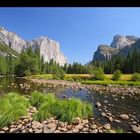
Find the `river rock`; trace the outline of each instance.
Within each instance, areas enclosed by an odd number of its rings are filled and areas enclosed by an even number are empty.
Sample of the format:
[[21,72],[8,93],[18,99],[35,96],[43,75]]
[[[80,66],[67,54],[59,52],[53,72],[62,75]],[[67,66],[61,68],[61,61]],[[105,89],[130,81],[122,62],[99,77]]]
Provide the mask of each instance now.
[[28,131],[29,133],[33,133],[33,132],[32,128],[29,128]]
[[56,124],[54,123],[50,123],[46,125],[49,129],[55,128],[54,129],[56,128]]
[[103,112],[102,111],[101,116],[105,117],[106,115],[107,114]]
[[121,121],[117,119],[114,119],[115,122],[120,123]]
[[124,96],[121,96],[121,99],[124,99]]
[[95,129],[90,132],[91,133],[98,133],[98,129]]
[[90,122],[86,119],[84,120],[82,120],[82,124],[84,125],[89,123]]
[[40,122],[34,121],[32,123],[32,127],[33,129],[42,128],[43,126]]
[[11,128],[9,132],[12,133],[14,133],[16,130],[16,128]]
[[17,129],[21,129],[22,128],[22,124],[19,124],[17,127]]
[[36,133],[42,133],[42,129],[39,129],[34,132]]
[[97,125],[93,124],[90,126],[92,129],[96,129],[97,127]]
[[126,120],[130,119],[128,118],[130,117],[126,114],[123,114],[119,115],[120,118]]
[[112,117],[108,117],[108,119],[111,123],[113,120],[113,118]]
[[44,133],[53,133],[54,132],[56,128],[52,128],[50,129],[46,126],[45,125],[43,132]]
[[71,130],[73,126],[71,125],[67,125],[67,129],[70,130]]
[[108,100],[104,100],[103,102],[107,104],[108,102]]
[[26,130],[25,129],[20,132],[25,133],[26,133]]
[[101,103],[100,102],[96,102],[96,105],[94,105],[98,108],[101,107]]
[[84,126],[80,124],[79,124],[75,126],[75,128],[80,130],[83,129]]
[[63,133],[59,130],[55,130],[54,133]]
[[131,125],[132,130],[137,133],[140,133],[140,124],[139,126],[133,125]]
[[88,132],[89,129],[85,127],[81,130],[84,132]]
[[4,127],[3,126],[2,130],[6,131],[10,129],[8,127]]
[[74,131],[70,130],[65,133],[74,133],[72,132]]
[[73,124],[77,124],[81,123],[81,119],[78,117],[73,120]]
[[48,122],[46,120],[41,123],[42,125],[46,125]]
[[75,128],[71,131],[74,133],[78,133],[79,131],[80,130]]
[[110,130],[111,129],[111,125],[109,124],[110,123],[106,124],[102,127],[105,128],[106,130]]
[[60,127],[64,127],[65,126],[64,122],[60,121],[58,121],[58,123]]

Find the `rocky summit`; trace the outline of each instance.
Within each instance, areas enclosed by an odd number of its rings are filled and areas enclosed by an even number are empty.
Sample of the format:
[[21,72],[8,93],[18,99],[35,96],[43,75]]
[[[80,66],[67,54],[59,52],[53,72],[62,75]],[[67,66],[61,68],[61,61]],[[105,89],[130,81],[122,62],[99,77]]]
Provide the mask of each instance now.
[[93,57],[93,61],[96,61],[101,60],[99,61],[110,60],[114,55],[118,55],[117,54],[126,56],[127,55],[129,51],[131,51],[132,48],[137,47],[140,41],[140,38],[132,36],[115,35],[113,38],[113,40],[111,44],[109,45],[111,46],[107,45],[99,45],[96,52],[94,53]]
[[59,42],[57,42],[45,36],[31,40],[32,41],[26,41],[20,37],[15,33],[14,32],[10,32],[2,27],[0,29],[0,44],[6,45],[11,48],[18,53],[20,53],[23,51],[21,50],[27,49],[30,45],[33,49],[35,48],[39,48],[40,50],[40,55],[44,57],[44,61],[47,62],[48,62],[52,59],[58,63],[62,66],[66,63],[67,63],[67,59],[61,51],[60,48]]

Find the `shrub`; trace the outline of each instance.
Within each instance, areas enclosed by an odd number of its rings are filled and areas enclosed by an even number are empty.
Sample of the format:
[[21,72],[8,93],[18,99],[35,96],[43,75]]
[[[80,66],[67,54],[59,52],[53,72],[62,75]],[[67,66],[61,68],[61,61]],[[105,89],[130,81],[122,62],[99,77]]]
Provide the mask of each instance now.
[[120,70],[116,70],[113,75],[112,80],[116,81],[120,80],[120,78],[122,74]]
[[9,93],[3,97],[1,98],[0,103],[0,128],[1,128],[8,125],[14,121],[18,120],[19,118],[20,117],[26,115],[27,111],[27,106],[28,108],[30,104],[29,101],[25,97],[12,92],[10,93]]
[[30,76],[31,74],[30,70],[28,69],[24,71],[24,75],[26,76]]
[[62,79],[62,81],[65,77],[65,73],[64,70],[60,69],[57,69],[53,74],[53,79]]
[[92,73],[93,76],[92,77],[93,80],[104,80],[105,76],[105,75],[102,68],[96,68]]
[[132,81],[140,81],[140,73],[134,73],[132,76]]

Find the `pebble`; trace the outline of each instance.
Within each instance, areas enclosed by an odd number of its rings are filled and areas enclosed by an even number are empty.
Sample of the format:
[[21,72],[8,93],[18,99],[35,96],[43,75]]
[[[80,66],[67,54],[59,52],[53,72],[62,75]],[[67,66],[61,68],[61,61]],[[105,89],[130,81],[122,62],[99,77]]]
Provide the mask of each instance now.
[[110,130],[111,129],[111,125],[110,124],[106,124],[102,127],[106,129],[106,130]]

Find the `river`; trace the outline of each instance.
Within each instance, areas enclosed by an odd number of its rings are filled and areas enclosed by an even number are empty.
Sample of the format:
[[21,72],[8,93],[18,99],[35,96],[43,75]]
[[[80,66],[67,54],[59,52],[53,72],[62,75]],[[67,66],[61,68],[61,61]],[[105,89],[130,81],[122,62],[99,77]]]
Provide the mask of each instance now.
[[[97,93],[93,91],[89,91],[84,89],[76,91],[76,92],[71,88],[53,88],[46,86],[45,87],[30,83],[30,82],[22,78],[8,77],[1,77],[0,80],[0,94],[1,96],[9,92],[17,92],[21,94],[29,94],[31,90],[32,91],[37,90],[46,93],[55,93],[58,98],[62,98],[65,96],[68,98],[74,97],[79,98],[82,100],[90,102],[93,104],[93,110],[94,114],[93,115],[95,119],[96,122],[102,125],[106,123],[110,123],[113,128],[119,128],[117,127],[123,128],[126,132],[131,131],[131,127],[129,126],[132,124],[136,124],[134,125],[140,124],[140,97],[139,95],[135,96],[123,95],[116,95],[118,94],[113,95],[108,93],[104,94]],[[101,116],[101,112],[110,113],[113,118],[113,120],[120,120],[120,122],[114,121],[110,122],[107,118]],[[121,120],[116,116],[121,114],[126,114],[130,117],[129,118],[128,120]],[[102,104],[101,105],[100,109],[95,107],[96,102],[100,102]],[[21,86],[25,84],[25,83],[31,87],[29,88]]]

